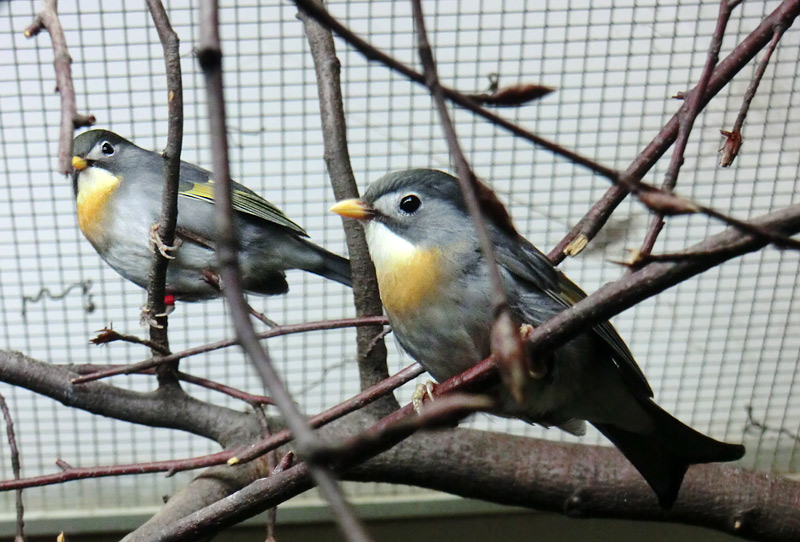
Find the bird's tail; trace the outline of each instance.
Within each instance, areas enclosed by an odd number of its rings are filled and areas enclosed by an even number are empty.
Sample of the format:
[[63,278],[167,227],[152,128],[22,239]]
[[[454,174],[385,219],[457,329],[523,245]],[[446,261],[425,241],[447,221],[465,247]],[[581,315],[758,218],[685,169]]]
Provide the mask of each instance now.
[[299,269],[310,272],[340,283],[348,287],[352,287],[350,263],[348,259],[340,256],[331,252],[306,240],[306,246],[314,251],[315,257],[308,259]]
[[639,402],[652,420],[654,429],[651,434],[641,434],[630,432],[613,425],[597,423],[594,424],[623,454],[641,474],[657,495],[660,505],[667,509],[671,508],[676,499],[686,471],[691,464],[733,461],[742,457],[746,451],[743,446],[721,442],[704,435],[684,424],[663,410],[651,400],[647,399]]

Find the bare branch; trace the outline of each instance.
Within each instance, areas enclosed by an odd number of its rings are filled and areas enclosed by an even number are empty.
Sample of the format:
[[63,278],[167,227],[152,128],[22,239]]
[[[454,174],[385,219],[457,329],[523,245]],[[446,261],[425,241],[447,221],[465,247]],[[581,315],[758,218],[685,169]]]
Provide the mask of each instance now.
[[[666,262],[652,262],[614,282],[605,285],[586,298],[537,327],[530,333],[529,340],[538,351],[551,349],[565,342],[588,327],[604,321],[647,298],[737,256],[763,248],[768,242],[764,237],[743,233],[738,228],[731,228],[687,249],[682,252],[703,254],[703,257]],[[750,221],[749,225],[760,230],[773,231],[782,235],[791,235],[800,232],[800,204],[796,204]]]
[[143,339],[137,336],[129,334],[123,334],[116,331],[112,328],[112,324],[98,331],[96,336],[88,341],[96,345],[101,345],[119,341],[133,344],[137,344],[145,346],[151,349],[152,351],[165,356],[170,354],[169,349],[151,339]]
[[[19,455],[19,451],[17,446],[13,420],[4,396],[0,395],[0,408],[6,424],[7,435],[11,456],[12,469],[15,480],[19,480],[21,476],[20,472],[21,468]],[[24,509],[22,497],[22,488],[15,490],[16,522],[15,520],[16,533],[15,542],[25,542],[24,527]]]
[[[161,214],[157,229],[154,233],[160,242],[167,247],[172,247],[175,242],[178,208],[177,204],[183,131],[183,108],[182,77],[178,36],[172,28],[166,11],[160,0],[146,0],[163,48],[167,80],[168,124],[167,144],[163,153],[164,161],[164,184],[162,192]],[[160,347],[153,350],[153,354],[163,354],[169,347],[165,299],[166,291],[165,287],[167,270],[169,260],[162,250],[153,250],[147,290],[147,311],[150,323],[150,340]],[[178,385],[174,373],[177,369],[177,363],[169,367],[163,364],[163,369],[157,371],[160,385]]]
[[24,31],[24,35],[29,38],[37,35],[41,30],[46,29],[50,35],[54,54],[54,66],[57,84],[57,89],[61,98],[61,118],[59,142],[58,165],[59,171],[65,175],[71,174],[72,142],[75,128],[93,125],[95,121],[95,117],[91,115],[78,115],[74,87],[71,70],[71,64],[72,60],[68,52],[65,36],[57,13],[57,0],[45,0],[43,8],[36,16],[31,24]]
[[[697,85],[685,99],[685,105],[679,112],[679,121],[678,132],[671,159],[664,178],[661,188],[666,191],[671,192],[675,187],[680,169],[683,164],[685,151],[694,122],[701,110],[701,97],[705,95],[712,72],[718,61],[720,50],[726,27],[734,6],[727,0],[720,0],[719,12],[716,26],[710,42],[706,62]],[[664,214],[656,212],[653,217],[639,252],[645,256],[651,253],[657,238],[664,225]]]
[[252,361],[295,438],[297,453],[310,462],[310,469],[316,483],[330,506],[342,534],[348,540],[354,542],[369,542],[370,538],[362,524],[356,517],[329,469],[315,461],[320,444],[271,363],[268,353],[261,347],[252,325],[244,296],[238,267],[237,244],[231,195],[232,184],[229,171],[226,122],[221,63],[222,54],[220,44],[218,22],[218,8],[216,0],[206,0],[201,3],[200,44],[198,58],[204,74],[208,99],[209,122],[212,142],[211,149],[214,177],[219,188],[215,198],[218,241],[217,253],[222,281],[226,285],[225,296],[229,304],[235,329],[242,346]]
[[725,167],[730,166],[734,159],[738,154],[742,141],[741,129],[752,101],[756,93],[761,80],[769,63],[771,56],[787,27],[780,23],[775,26],[773,35],[746,91],[741,108],[733,127],[730,132],[721,130],[721,132],[726,138],[725,143],[720,151],[720,166]]
[[488,266],[492,287],[491,310],[495,318],[491,333],[492,341],[492,351],[496,356],[504,382],[520,405],[524,400],[524,392],[531,370],[518,332],[519,324],[513,320],[495,255],[494,246],[486,224],[481,204],[478,200],[478,182],[461,148],[445,102],[444,92],[438,76],[432,49],[429,43],[420,0],[412,0],[412,4],[419,54],[424,70],[426,84],[434,101],[447,142],[451,157],[454,163],[461,192],[476,232],[480,249]]
[[39,361],[14,351],[0,350],[0,381],[27,389],[54,399],[69,407],[78,408],[95,414],[152,427],[163,427],[187,431],[213,440],[225,446],[237,440],[236,436],[244,433],[255,438],[258,433],[253,433],[248,421],[251,415],[197,400],[183,393],[175,393],[169,389],[159,389],[153,392],[135,392],[95,381],[76,387],[71,382],[78,374],[63,367]]
[[[221,441],[228,446],[235,446],[252,433],[253,443],[228,450],[194,458],[118,465],[77,468],[60,461],[64,472],[11,481],[0,482],[0,492],[20,488],[56,484],[79,479],[159,472],[175,473],[182,471],[225,464],[232,465],[251,462],[268,452],[292,441],[291,431],[285,429],[258,440],[258,435],[254,433],[255,427],[251,427],[252,420],[244,414],[236,412],[240,419],[233,419],[227,415],[230,411],[223,409],[219,420],[220,426],[232,432],[235,427],[240,428],[236,434],[244,438],[227,438]],[[419,365],[413,364],[385,380],[365,390],[348,400],[310,418],[309,425],[317,428],[363,408],[420,375],[423,371]],[[19,355],[22,362],[33,366],[22,370],[34,369],[37,377],[42,374],[44,363],[13,353],[0,351],[0,374],[6,375],[5,354],[12,358]],[[77,402],[71,406],[111,417],[136,422],[135,414],[123,417],[110,407],[105,409],[91,408],[88,402]],[[28,388],[57,399],[62,391],[56,382],[45,388]],[[108,401],[129,399],[134,392],[122,390],[121,397],[106,393]],[[144,414],[149,414],[150,406],[129,401],[134,412],[139,408],[148,409]],[[104,384],[94,384],[102,387],[91,392],[96,395],[111,387]],[[168,427],[174,426],[163,421],[144,425]],[[152,409],[166,408],[162,403],[156,402]],[[7,380],[5,375],[2,380],[15,385],[17,380]],[[60,371],[67,371],[63,367],[50,365]],[[178,403],[177,408],[183,411],[183,415],[188,415]],[[204,416],[205,412],[199,411],[195,416]]]
[[[347,143],[346,127],[340,81],[340,66],[330,30],[324,27],[300,10],[298,16],[303,23],[315,65],[324,147],[324,156],[336,200],[355,198],[359,195],[351,165]],[[363,228],[353,221],[342,219],[350,258],[354,303],[357,316],[381,315],[383,310],[379,294],[374,267],[369,255]],[[377,326],[360,328],[357,332],[358,364],[362,390],[388,377],[388,369],[386,363],[386,348],[381,335],[382,329]],[[395,403],[388,408],[397,408]]]
[[615,448],[578,445],[536,440],[505,434],[463,429],[450,431],[421,432],[346,474],[344,478],[361,481],[411,484],[466,497],[554,512],[576,518],[619,518],[700,525],[752,540],[786,541],[800,539],[800,484],[776,475],[753,472],[725,465],[694,465],[688,471],[678,499],[670,512],[660,508],[650,489],[638,473]]
[[[451,101],[520,137],[538,145],[574,163],[579,164],[600,175],[610,178],[616,178],[618,172],[526,130],[514,123],[481,106],[466,95],[445,86],[441,86],[443,94]],[[382,51],[373,46],[355,34],[334,17],[319,3],[315,0],[293,0],[296,5],[304,12],[334,32],[369,59],[377,61],[400,73],[412,81],[427,87],[425,75],[404,64]]]
[[[105,369],[78,377],[73,380],[74,385],[122,374],[130,374],[149,369],[163,363],[168,363],[173,361],[239,344],[239,339],[225,339],[161,357],[150,358],[141,362]],[[257,339],[265,339],[278,336],[312,331],[338,329],[348,327],[356,327],[364,325],[384,325],[388,323],[387,319],[382,316],[369,316],[365,317],[281,325],[257,334]]]
[[[800,13],[800,0],[785,0],[723,60],[717,66],[712,74],[707,90],[702,99],[701,108],[706,106],[711,99],[772,39],[776,27],[789,27]],[[603,226],[616,208],[628,194],[627,186],[613,185],[605,194],[548,254],[548,258],[557,265],[568,255],[574,256],[592,239]],[[675,140],[678,132],[681,110],[679,110],[629,166],[623,174],[626,178],[642,179]]]

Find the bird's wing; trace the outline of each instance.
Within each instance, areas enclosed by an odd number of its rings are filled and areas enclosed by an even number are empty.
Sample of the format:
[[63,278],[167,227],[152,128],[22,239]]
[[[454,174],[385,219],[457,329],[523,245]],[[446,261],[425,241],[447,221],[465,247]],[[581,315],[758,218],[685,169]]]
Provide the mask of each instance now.
[[[304,237],[308,237],[307,232],[302,227],[291,220],[277,207],[250,189],[238,183],[233,182],[232,201],[234,210],[266,221],[288,229]],[[209,176],[209,172],[200,168],[183,162],[179,187],[179,196],[203,201],[214,204],[214,197],[215,183]]]
[[[521,279],[539,289],[563,309],[568,308],[586,297],[585,293],[567,277],[552,265],[545,255],[521,236],[512,242],[505,234],[495,235],[496,256],[499,264],[517,278]],[[621,371],[626,381],[637,392],[652,398],[653,393],[645,376],[634,359],[630,351],[609,320],[592,327],[594,331],[610,349],[615,364]]]

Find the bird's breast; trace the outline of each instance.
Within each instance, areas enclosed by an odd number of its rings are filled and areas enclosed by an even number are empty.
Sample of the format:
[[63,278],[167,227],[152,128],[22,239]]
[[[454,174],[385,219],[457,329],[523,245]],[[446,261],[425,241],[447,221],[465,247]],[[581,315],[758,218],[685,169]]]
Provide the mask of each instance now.
[[76,199],[78,220],[79,227],[88,240],[95,246],[103,246],[108,216],[109,200],[120,185],[121,179],[105,170],[99,168],[91,167],[80,172],[78,179],[78,190]]
[[443,284],[445,261],[440,250],[436,248],[419,248],[397,235],[381,223],[371,223],[367,229],[367,238],[375,268],[382,301],[388,313],[397,318],[408,317],[430,305],[438,296],[438,292]]

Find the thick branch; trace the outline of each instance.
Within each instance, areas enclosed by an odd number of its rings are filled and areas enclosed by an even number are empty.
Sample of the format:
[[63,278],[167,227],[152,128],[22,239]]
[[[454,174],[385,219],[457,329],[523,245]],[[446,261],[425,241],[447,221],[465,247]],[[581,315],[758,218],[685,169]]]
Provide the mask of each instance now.
[[417,434],[373,460],[349,472],[345,478],[363,481],[411,484],[493,502],[553,511],[575,517],[606,517],[675,522],[704,526],[754,540],[800,540],[800,484],[774,475],[751,472],[730,466],[712,465],[697,465],[690,468],[684,481],[679,497],[672,510],[662,510],[649,488],[638,473],[615,448],[564,444],[496,433],[461,429]]
[[[309,17],[301,10],[298,15],[303,23],[315,65],[324,147],[324,156],[336,200],[355,198],[359,195],[351,165],[347,143],[346,125],[340,81],[340,63],[337,57],[331,31]],[[363,228],[354,221],[342,219],[350,258],[354,303],[357,316],[381,315],[383,310],[379,294],[374,267],[369,256]],[[388,368],[386,364],[386,347],[381,337],[382,326],[361,327],[357,331],[358,362],[362,390],[388,377]]]
[[214,440],[224,446],[237,441],[243,430],[250,439],[258,435],[250,426],[250,415],[197,400],[183,393],[174,393],[167,388],[148,393],[134,392],[99,382],[75,385],[70,381],[78,375],[64,368],[32,359],[19,352],[0,350],[0,379],[6,383],[28,389],[56,400],[67,406],[81,409],[99,415],[148,426],[168,428],[182,430]]

